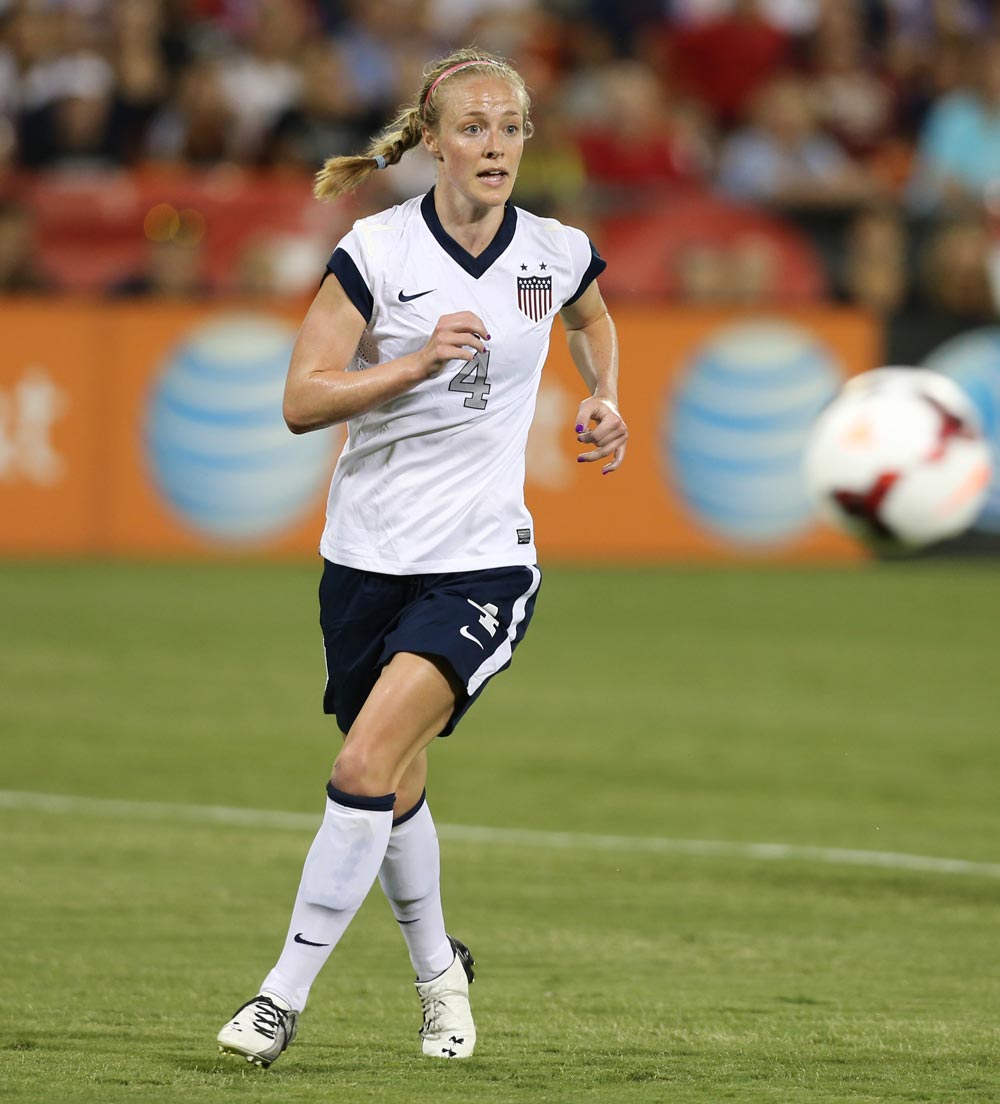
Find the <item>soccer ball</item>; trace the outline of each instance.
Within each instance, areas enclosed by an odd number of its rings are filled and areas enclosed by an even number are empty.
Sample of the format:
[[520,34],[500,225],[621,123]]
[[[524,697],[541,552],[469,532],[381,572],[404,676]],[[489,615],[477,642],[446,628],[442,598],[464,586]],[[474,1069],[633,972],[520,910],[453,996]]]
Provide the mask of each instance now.
[[959,386],[946,376],[924,369],[888,367],[866,372],[852,379],[823,411],[810,431],[804,462],[805,482],[821,513],[831,524],[876,547],[915,548],[957,535],[974,522],[986,498],[991,476],[990,449],[982,436],[975,407]]

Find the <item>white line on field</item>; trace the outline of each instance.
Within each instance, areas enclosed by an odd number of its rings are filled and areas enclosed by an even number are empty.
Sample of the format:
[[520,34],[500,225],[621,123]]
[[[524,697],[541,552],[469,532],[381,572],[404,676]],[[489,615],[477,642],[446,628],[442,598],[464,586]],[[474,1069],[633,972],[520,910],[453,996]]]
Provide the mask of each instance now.
[[[1000,864],[889,852],[783,844],[613,835],[438,824],[439,837],[450,842],[543,849],[707,856],[871,867],[929,873],[961,874],[1000,880]],[[221,806],[123,800],[0,790],[0,810],[27,810],[57,814],[269,828],[306,831],[316,829],[321,815]]]

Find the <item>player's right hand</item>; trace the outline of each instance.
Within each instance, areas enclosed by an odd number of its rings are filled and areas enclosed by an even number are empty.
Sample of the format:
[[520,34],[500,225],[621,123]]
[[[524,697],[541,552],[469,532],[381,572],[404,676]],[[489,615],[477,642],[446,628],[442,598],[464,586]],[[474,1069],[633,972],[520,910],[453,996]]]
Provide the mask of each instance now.
[[421,359],[427,378],[438,375],[449,361],[460,360],[470,363],[478,354],[486,351],[486,342],[490,337],[482,320],[472,312],[459,312],[440,317],[427,343],[421,351]]

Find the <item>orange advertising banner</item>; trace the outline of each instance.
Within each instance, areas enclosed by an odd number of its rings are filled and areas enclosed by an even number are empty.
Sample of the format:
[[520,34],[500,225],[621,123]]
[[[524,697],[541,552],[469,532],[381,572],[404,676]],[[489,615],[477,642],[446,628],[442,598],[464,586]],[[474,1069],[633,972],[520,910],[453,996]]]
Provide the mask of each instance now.
[[560,560],[656,561],[831,560],[863,557],[860,547],[817,521],[800,479],[801,456],[812,420],[850,375],[878,366],[882,334],[866,315],[833,308],[805,308],[774,315],[709,309],[630,307],[613,310],[621,346],[620,406],[631,431],[626,462],[618,472],[602,478],[598,465],[576,465],[579,447],[573,429],[581,385],[556,323],[528,457],[527,500],[535,516],[540,550]]
[[[345,437],[341,427],[297,438],[286,431],[279,412],[284,376],[303,306],[265,310],[238,305],[125,304],[9,301],[0,305],[4,352],[0,365],[0,554],[86,554],[201,557],[279,557],[316,555],[331,469]],[[848,376],[878,365],[881,335],[869,318],[847,310],[811,308],[773,314],[672,308],[631,307],[614,310],[622,348],[621,406],[632,432],[626,464],[605,478],[597,465],[579,465],[574,420],[584,392],[557,321],[528,448],[526,491],[543,560],[591,562],[846,560],[862,555],[856,546],[817,523],[803,490],[798,466],[811,420]]]
[[0,308],[2,351],[0,358],[0,551],[11,553],[95,551],[103,546],[106,534],[104,523],[107,424],[104,407],[109,376],[100,369],[109,320],[105,314],[92,308],[28,302]]

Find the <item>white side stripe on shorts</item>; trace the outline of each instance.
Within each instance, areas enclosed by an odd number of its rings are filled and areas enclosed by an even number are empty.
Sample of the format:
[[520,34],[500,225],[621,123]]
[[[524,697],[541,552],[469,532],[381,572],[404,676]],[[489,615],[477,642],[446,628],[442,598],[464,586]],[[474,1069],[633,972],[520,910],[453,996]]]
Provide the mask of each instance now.
[[527,603],[537,590],[541,579],[541,574],[537,567],[525,565],[531,574],[531,581],[528,590],[517,598],[513,606],[511,621],[505,638],[491,656],[485,659],[473,674],[466,687],[468,695],[473,695],[485,681],[503,667],[511,658],[514,640],[519,626],[524,617]]

